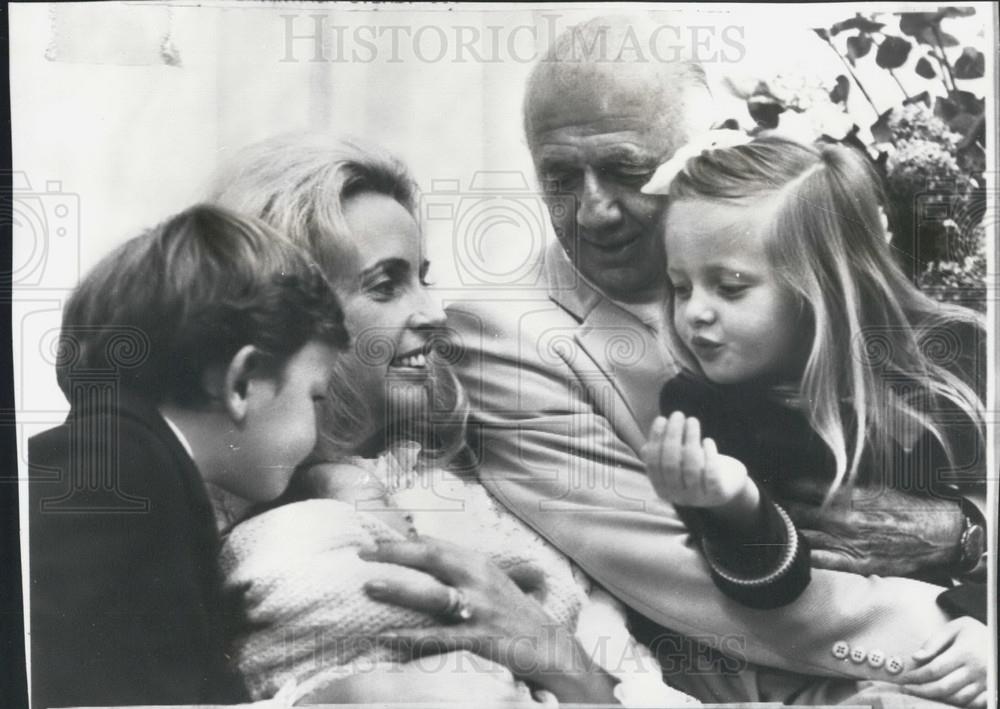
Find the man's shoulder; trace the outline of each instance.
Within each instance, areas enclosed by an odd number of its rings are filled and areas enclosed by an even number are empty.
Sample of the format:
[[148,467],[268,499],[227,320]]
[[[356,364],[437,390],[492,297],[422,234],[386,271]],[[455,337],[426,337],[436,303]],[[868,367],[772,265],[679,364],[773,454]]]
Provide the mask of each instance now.
[[465,298],[451,303],[446,307],[449,326],[460,333],[486,336],[492,338],[537,338],[541,333],[554,328],[564,330],[577,328],[581,323],[571,312],[544,293],[519,293],[506,296],[500,295]]
[[539,333],[556,328],[563,330],[580,326],[595,307],[603,301],[604,296],[584,279],[557,242],[552,242],[545,251],[538,279],[533,283],[510,288],[472,289],[465,291],[446,307],[451,326],[457,330],[479,332],[499,337],[523,336],[528,333],[533,337]]
[[484,294],[476,297],[468,296],[450,303],[445,307],[450,320],[453,317],[473,318],[483,322],[503,324],[515,322],[527,315],[539,313],[548,315],[553,318],[575,321],[572,315],[543,291],[533,292],[528,291],[506,294]]

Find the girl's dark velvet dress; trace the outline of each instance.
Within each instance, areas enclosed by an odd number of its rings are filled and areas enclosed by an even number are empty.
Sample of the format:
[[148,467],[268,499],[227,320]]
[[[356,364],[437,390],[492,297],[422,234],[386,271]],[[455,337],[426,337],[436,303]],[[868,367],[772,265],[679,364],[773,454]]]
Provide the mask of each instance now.
[[[665,416],[676,410],[700,419],[703,436],[715,439],[720,452],[741,460],[764,494],[759,535],[752,539],[730,539],[701,512],[691,509],[682,510],[688,524],[730,568],[742,568],[748,577],[765,575],[779,560],[788,539],[785,527],[770,498],[794,497],[789,490],[789,482],[808,477],[827,483],[833,480],[834,458],[807,419],[808,402],[790,402],[774,390],[748,385],[716,385],[684,371],[665,385],[661,393],[661,411]],[[985,489],[985,451],[970,416],[950,402],[927,396],[924,411],[937,422],[950,447],[953,460],[935,436],[911,425],[900,424],[898,440],[884,460],[874,460],[869,449],[862,457],[857,483],[871,487],[876,495],[879,485],[915,494],[958,500],[963,493]],[[933,332],[925,341],[936,348],[940,363],[961,377],[981,397],[985,391],[985,334],[978,328],[962,323]],[[808,545],[801,544],[796,558],[785,573],[768,584],[733,584],[717,574],[713,576],[722,591],[753,607],[775,607],[794,600],[808,583]],[[982,596],[982,614],[985,618],[985,588],[968,585],[949,591],[942,604],[961,598],[965,613],[979,615],[979,602],[970,604],[967,599]],[[927,569],[920,579],[950,587],[954,569]],[[902,377],[894,385],[900,393],[915,391],[920,382]],[[844,406],[844,415],[850,417],[850,407]]]

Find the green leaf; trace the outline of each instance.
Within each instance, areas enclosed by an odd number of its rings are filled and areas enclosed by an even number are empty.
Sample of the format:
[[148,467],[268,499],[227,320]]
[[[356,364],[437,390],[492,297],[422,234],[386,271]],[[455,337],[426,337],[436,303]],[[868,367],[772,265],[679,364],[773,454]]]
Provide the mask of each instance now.
[[873,44],[873,41],[870,35],[863,33],[847,38],[847,52],[850,59],[855,60],[866,56],[870,51]]
[[871,160],[867,145],[860,139],[859,135],[860,127],[854,124],[840,140],[841,143],[851,146],[859,151],[870,160]]
[[926,57],[922,57],[916,64],[915,70],[918,75],[926,79],[932,79],[936,77],[936,72],[932,64]]
[[960,146],[958,149],[957,159],[960,167],[969,172],[983,172],[986,167],[986,158],[984,150],[974,141],[965,146]]
[[906,61],[910,52],[912,45],[909,41],[900,37],[888,36],[880,45],[876,54],[876,63],[881,67],[887,69],[896,69],[903,65]]
[[894,109],[889,109],[880,115],[876,122],[872,124],[870,131],[875,142],[882,143],[891,142],[891,132],[889,126],[889,119]]
[[965,47],[960,57],[955,61],[953,72],[956,79],[970,79],[983,78],[985,71],[985,58],[982,52],[972,47]]
[[937,14],[943,18],[947,18],[966,17],[975,15],[976,11],[975,7],[958,7],[948,6],[940,9]]
[[977,121],[969,127],[959,143],[958,147],[960,150],[977,142],[981,143],[985,143],[985,115],[981,114],[977,117]]
[[780,114],[785,111],[785,107],[779,102],[772,98],[764,96],[752,96],[747,103],[749,112],[751,117],[761,128],[772,129],[777,128]]
[[[933,46],[953,47],[959,44],[957,39],[951,35],[941,31],[941,17],[959,16],[944,14],[940,12],[933,13],[919,12],[909,12],[907,13],[898,13],[900,17],[900,31],[905,35],[912,37],[922,44]],[[957,7],[950,10],[958,11]]]
[[948,93],[948,98],[956,104],[960,110],[975,115],[979,115],[985,112],[985,100],[968,91],[959,90],[955,90]]
[[899,13],[900,19],[900,30],[903,34],[916,37],[922,32],[940,21],[938,13],[918,12],[905,12]]
[[946,48],[958,46],[960,43],[956,37],[944,32],[939,32],[935,38],[935,42]]
[[868,33],[877,32],[885,26],[883,23],[873,21],[858,14],[854,17],[847,20],[836,23],[830,28],[830,33],[835,36],[841,32],[855,29],[859,30],[863,33]]
[[947,123],[950,130],[963,135],[968,132],[976,126],[979,118],[971,113],[961,112],[952,117]]
[[956,101],[948,98],[938,96],[935,101],[934,110],[934,115],[946,123],[962,110]]
[[937,97],[934,106],[934,114],[951,127],[953,122],[960,125],[968,124],[969,119],[963,116],[977,117],[985,112],[985,101],[966,91],[950,91],[948,97]]
[[846,103],[850,90],[850,83],[848,79],[845,75],[838,75],[836,78],[836,85],[830,93],[830,101],[835,104]]
[[930,108],[931,103],[929,94],[926,90],[922,92],[903,100],[903,105],[910,105],[918,103],[922,103]]

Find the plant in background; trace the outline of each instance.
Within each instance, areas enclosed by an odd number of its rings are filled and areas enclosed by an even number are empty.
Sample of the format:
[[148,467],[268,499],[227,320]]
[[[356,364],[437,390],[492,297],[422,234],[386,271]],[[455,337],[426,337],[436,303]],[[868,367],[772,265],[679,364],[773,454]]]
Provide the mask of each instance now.
[[888,128],[891,142],[910,141],[918,140],[936,142],[946,147],[950,152],[954,152],[961,140],[961,136],[953,131],[940,119],[935,115],[927,104],[920,102],[904,105],[900,108],[892,110],[889,115]]
[[918,276],[917,283],[920,288],[937,299],[962,305],[984,312],[986,299],[986,263],[985,256],[982,252],[973,256],[968,256],[960,262],[954,261],[939,261],[928,264],[925,271]]
[[[986,56],[977,47],[960,47],[958,40],[942,28],[943,21],[975,15],[975,8],[944,7],[934,12],[875,13],[868,16],[858,15],[813,31],[837,56],[845,71],[826,83],[778,77],[741,92],[731,83],[729,89],[745,100],[750,115],[757,125],[755,131],[778,130],[806,140],[817,139],[848,144],[865,151],[885,182],[889,202],[886,206],[893,247],[903,267],[920,287],[942,300],[957,301],[985,311],[985,261],[983,217],[985,210],[985,100],[963,88],[961,82],[984,77]],[[899,91],[897,103],[886,110],[880,110],[858,73],[886,71]],[[866,140],[847,106],[848,98],[855,89],[877,115]],[[905,85],[914,83],[913,73],[925,87],[932,80],[941,86],[913,94]],[[898,30],[889,28],[889,22],[898,23]]]

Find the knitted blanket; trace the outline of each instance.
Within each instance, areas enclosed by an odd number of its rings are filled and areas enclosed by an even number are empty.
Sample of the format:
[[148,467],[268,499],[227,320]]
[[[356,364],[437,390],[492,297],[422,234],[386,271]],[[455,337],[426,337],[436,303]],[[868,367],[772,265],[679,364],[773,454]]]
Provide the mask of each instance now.
[[[400,566],[364,561],[356,555],[361,546],[402,538],[401,534],[358,506],[330,499],[317,499],[281,506],[236,525],[224,541],[220,559],[226,590],[241,597],[243,633],[236,639],[234,659],[254,699],[270,698],[292,678],[302,687],[316,687],[335,678],[369,670],[381,664],[405,662],[410,659],[376,642],[376,635],[393,628],[429,627],[440,623],[440,619],[370,599],[362,589],[365,582],[378,578],[406,580],[421,577],[421,572]],[[422,473],[411,487],[393,493],[394,506],[409,511],[420,534],[447,539],[485,553],[504,571],[527,564],[544,575],[544,588],[536,596],[551,619],[573,631],[588,588],[576,579],[569,562],[515,517],[501,509],[477,482],[466,483],[446,471],[434,470]]]

